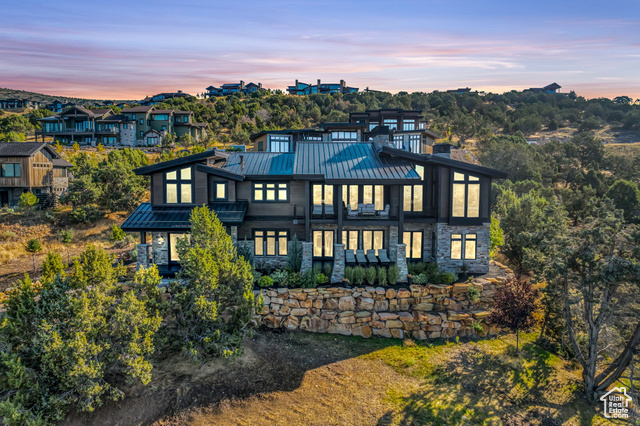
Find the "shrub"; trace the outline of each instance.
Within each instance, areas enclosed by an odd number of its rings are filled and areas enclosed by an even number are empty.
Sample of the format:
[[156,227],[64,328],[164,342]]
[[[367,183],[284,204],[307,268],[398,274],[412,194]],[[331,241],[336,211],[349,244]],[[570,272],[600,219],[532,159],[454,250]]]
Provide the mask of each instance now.
[[284,285],[292,288],[296,288],[300,286],[301,279],[301,275],[297,272],[289,268],[286,271],[287,277],[284,283],[283,282]]
[[109,237],[109,241],[113,242],[116,245],[122,245],[122,244],[127,236],[127,234],[116,224],[114,224],[111,229],[111,233]]
[[320,273],[316,275],[316,280],[319,285],[325,284],[329,282],[329,278],[323,273]]
[[479,301],[480,297],[480,288],[477,284],[471,283],[468,289],[468,295],[469,301],[473,303],[477,303]]
[[302,261],[302,246],[298,239],[297,235],[294,234],[289,244],[289,248],[287,258],[287,263],[289,268],[296,272],[300,272]]
[[365,278],[368,284],[373,285],[375,284],[375,282],[377,275],[377,271],[375,267],[373,266],[369,266],[365,271]]
[[365,278],[365,269],[361,266],[357,266],[354,268],[353,275],[353,280],[352,284],[357,285],[363,285]]
[[272,287],[274,283],[274,280],[269,276],[262,276],[258,281],[258,285],[261,287],[265,288],[268,287]]
[[458,275],[454,273],[450,272],[444,272],[439,275],[437,284],[439,284],[448,285],[454,283],[457,279],[458,281]]
[[270,275],[274,283],[281,284],[285,285],[287,278],[287,273],[283,270],[276,270]]
[[438,267],[437,264],[431,262],[427,264],[424,273],[426,274],[428,283],[433,283],[435,284],[439,282],[439,280],[440,272]]
[[318,284],[317,278],[317,274],[316,274],[311,270],[310,270],[300,275],[299,287],[302,288],[316,288]]
[[348,266],[345,268],[344,275],[345,279],[347,279],[351,285],[354,281],[354,268],[350,266]]
[[88,206],[76,208],[69,214],[69,218],[70,222],[75,223],[89,224],[94,223],[103,217],[103,213],[96,207],[91,205],[86,205]]
[[429,282],[428,277],[425,273],[420,273],[422,274],[414,275],[412,280],[413,284],[423,285],[428,283]]
[[414,263],[409,263],[408,266],[408,273],[414,276],[418,275],[424,272],[426,268],[427,265],[423,262],[418,262]]
[[393,285],[397,284],[399,277],[399,268],[395,265],[391,265],[388,270],[388,277],[389,285]]
[[26,211],[31,211],[35,207],[38,202],[38,198],[34,194],[30,192],[23,192],[20,197],[18,204],[21,210]]
[[239,244],[237,250],[238,256],[245,258],[243,259],[252,265],[253,265],[253,251],[251,247],[251,245],[247,240],[246,236],[245,236],[243,244]]
[[36,254],[42,251],[42,246],[38,239],[34,239],[30,239],[25,246],[25,251],[26,251],[31,254],[32,254],[33,262],[33,269],[35,273],[36,267],[36,262],[35,258]]
[[333,269],[331,263],[325,263],[323,267],[323,272],[327,277],[331,277]]
[[378,284],[382,286],[386,286],[388,283],[387,273],[387,269],[384,267],[379,267],[377,271],[377,276]]

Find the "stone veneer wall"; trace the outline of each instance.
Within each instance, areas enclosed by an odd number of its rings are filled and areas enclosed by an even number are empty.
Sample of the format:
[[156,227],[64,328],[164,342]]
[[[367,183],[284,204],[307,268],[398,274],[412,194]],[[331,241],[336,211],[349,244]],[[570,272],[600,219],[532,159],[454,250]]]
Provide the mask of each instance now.
[[[478,226],[452,226],[438,222],[436,225],[436,261],[439,267],[446,271],[459,272],[464,264],[468,268],[468,272],[473,273],[489,273],[490,245],[490,224],[488,223]],[[477,234],[476,260],[457,260],[451,259],[451,234],[462,234],[463,238],[468,234]]]
[[[256,295],[263,294],[264,306],[256,315],[258,322],[270,328],[282,328],[312,332],[362,336],[366,338],[373,336],[401,338],[410,337],[417,340],[463,336],[495,334],[499,331],[497,326],[486,323],[495,292],[501,286],[505,278],[498,277],[485,279],[479,278],[473,281],[481,290],[478,302],[472,303],[468,297],[469,283],[449,285],[412,285],[398,289],[378,287],[347,288],[335,287],[312,289],[292,289],[284,288],[256,290]],[[476,321],[482,326],[482,332],[475,331],[471,326]]]

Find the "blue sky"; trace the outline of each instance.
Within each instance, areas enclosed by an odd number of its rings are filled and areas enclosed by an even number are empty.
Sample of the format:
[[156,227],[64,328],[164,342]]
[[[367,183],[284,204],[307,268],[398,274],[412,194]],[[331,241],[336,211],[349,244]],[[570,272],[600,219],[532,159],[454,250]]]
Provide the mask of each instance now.
[[496,92],[542,86],[555,81],[563,87],[561,91],[573,90],[587,97],[628,95],[640,99],[640,1],[491,1],[254,1],[127,1],[93,2],[72,0],[63,2],[39,1],[4,2],[0,16],[0,86],[60,95],[99,98],[135,99],[162,91],[183,90],[193,94],[202,92],[206,86],[242,80],[260,82],[267,88],[284,88],[296,79],[307,82],[345,80],[351,86],[392,91],[431,91],[463,87]]

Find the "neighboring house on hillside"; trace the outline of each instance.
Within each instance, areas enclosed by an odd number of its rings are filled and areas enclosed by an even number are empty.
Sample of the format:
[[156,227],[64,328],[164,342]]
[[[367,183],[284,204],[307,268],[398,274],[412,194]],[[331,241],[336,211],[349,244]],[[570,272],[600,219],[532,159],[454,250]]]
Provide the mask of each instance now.
[[205,97],[214,97],[225,96],[230,95],[234,93],[241,93],[248,94],[263,90],[262,83],[254,84],[256,83],[251,82],[245,85],[245,82],[241,80],[239,83],[232,83],[224,84],[220,87],[210,86],[205,89],[206,91],[204,94]]
[[179,137],[188,133],[196,140],[202,139],[206,134],[206,124],[193,122],[193,112],[174,110],[158,110],[153,106],[144,106],[122,109],[120,114],[116,114],[109,108],[91,109],[75,106],[67,109],[57,115],[40,119],[41,129],[36,132],[36,136],[51,137],[56,141],[66,144],[71,144],[75,142],[88,145],[102,144],[106,146],[158,146],[166,133],[175,133]]
[[396,263],[406,281],[407,261],[435,261],[444,270],[459,271],[464,268],[473,273],[487,273],[489,268],[490,224],[490,194],[492,179],[506,177],[504,173],[492,169],[449,159],[448,144],[438,144],[434,155],[413,153],[396,148],[390,140],[381,139],[372,141],[299,141],[294,152],[224,152],[212,150],[136,169],[138,175],[151,176],[151,202],[141,204],[124,222],[122,229],[128,232],[139,232],[141,240],[138,250],[139,266],[157,265],[163,274],[170,274],[180,268],[176,242],[190,232],[189,216],[192,207],[206,205],[215,212],[236,244],[245,246],[252,252],[256,268],[272,269],[286,267],[291,239],[295,234],[302,243],[304,269],[316,261],[334,264],[332,282],[340,282],[345,264],[374,265]]
[[451,89],[446,91],[447,93],[451,93],[462,94],[471,92],[471,88],[467,87],[465,88]]
[[173,98],[178,98],[182,97],[184,98],[192,96],[179,90],[176,92],[171,92],[161,93],[151,96],[147,97],[140,102],[141,105],[146,106],[156,105],[157,104]]
[[44,206],[53,202],[68,190],[68,169],[74,166],[63,158],[46,143],[30,142],[2,142],[0,146],[0,206],[16,206],[22,193],[28,191],[34,193],[40,200],[40,204]]
[[559,92],[557,92],[561,87],[561,86],[554,82],[554,83],[548,85],[541,88],[533,88],[525,89],[524,92],[530,92],[538,94],[539,93],[554,94]]
[[328,94],[335,93],[340,93],[344,94],[358,92],[358,88],[347,86],[344,80],[342,80],[338,83],[322,83],[319,78],[316,85],[301,82],[296,79],[294,86],[288,86],[287,91],[292,95]]
[[22,99],[0,99],[0,109],[7,109],[5,110],[14,109],[37,109],[39,104],[35,101],[26,100]]
[[414,110],[382,109],[350,114],[348,123],[323,123],[314,128],[290,130],[264,131],[251,135],[253,150],[271,152],[292,152],[296,150],[297,143],[307,141],[342,142],[390,141],[397,149],[418,153],[429,153],[430,148],[439,136],[427,129],[426,122],[422,121],[421,111]]

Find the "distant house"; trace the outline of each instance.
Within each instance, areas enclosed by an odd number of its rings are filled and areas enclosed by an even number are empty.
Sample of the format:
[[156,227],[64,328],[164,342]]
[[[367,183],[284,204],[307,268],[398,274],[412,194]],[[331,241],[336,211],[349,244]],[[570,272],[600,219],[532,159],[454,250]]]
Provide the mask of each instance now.
[[530,92],[538,94],[538,93],[555,94],[559,92],[557,92],[561,87],[561,86],[554,82],[554,83],[548,85],[541,88],[533,88],[525,89],[524,92]]
[[45,143],[31,142],[1,142],[0,147],[0,206],[16,206],[22,193],[27,192],[33,192],[40,200],[40,206],[49,204],[67,191],[68,187],[68,169],[74,165],[65,160],[53,149]]
[[206,123],[195,123],[193,117],[193,112],[176,110],[160,110],[152,106],[142,106],[122,109],[121,114],[116,114],[109,108],[91,109],[76,106],[65,109],[61,114],[40,119],[41,129],[36,132],[36,136],[48,137],[65,144],[72,144],[76,142],[87,145],[124,146],[158,146],[166,133],[174,133],[179,137],[188,133],[197,141],[202,139],[206,134]]
[[37,109],[39,105],[38,102],[22,99],[2,99],[0,102],[0,109],[10,110],[13,109]]
[[147,97],[140,102],[141,105],[146,106],[156,105],[157,104],[173,98],[182,98],[191,97],[191,95],[180,90],[176,92],[169,92],[161,93],[151,96]]
[[460,94],[469,93],[471,90],[471,88],[467,87],[465,88],[452,89],[445,91],[448,93],[453,93]]
[[344,94],[358,92],[358,88],[347,86],[344,80],[342,80],[338,83],[322,83],[319,78],[316,85],[305,83],[295,80],[294,86],[288,86],[287,91],[292,95],[299,95],[322,94],[340,93]]
[[206,91],[204,94],[205,97],[213,97],[226,96],[230,95],[234,93],[239,93],[248,94],[263,90],[262,83],[258,83],[258,84],[251,82],[245,85],[245,82],[241,80],[239,83],[230,83],[224,84],[220,87],[210,86],[205,89]]

